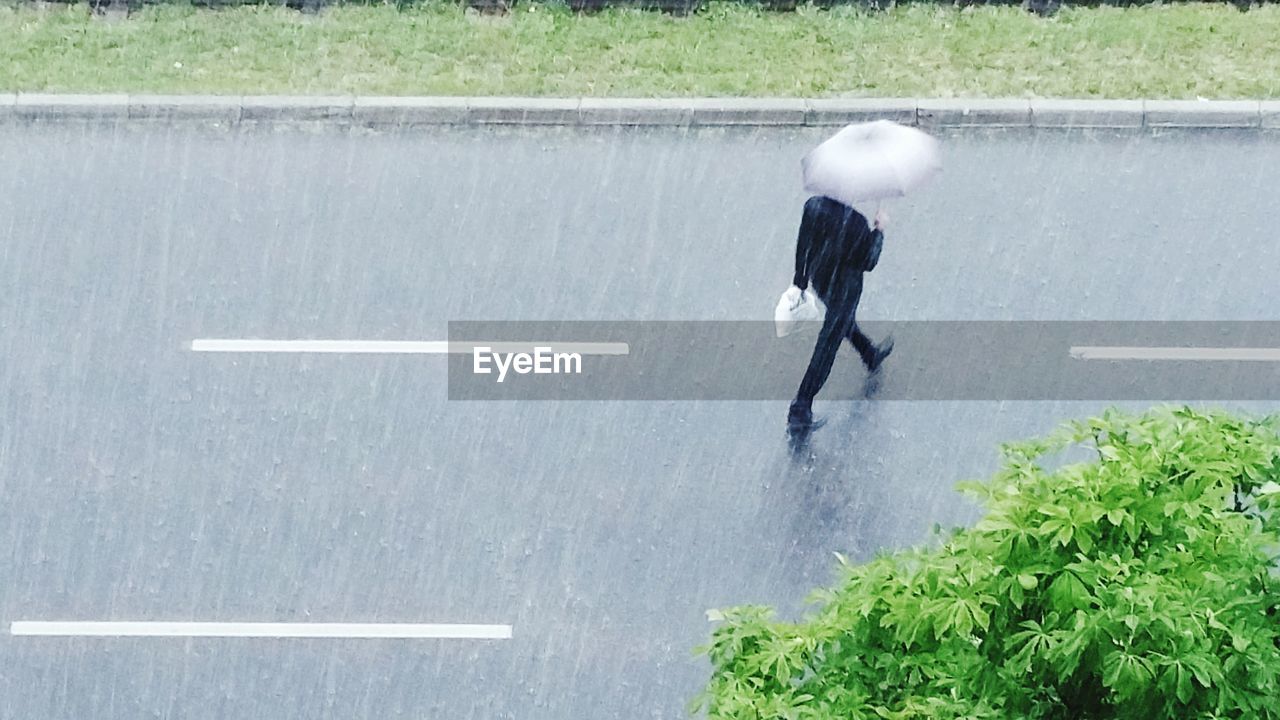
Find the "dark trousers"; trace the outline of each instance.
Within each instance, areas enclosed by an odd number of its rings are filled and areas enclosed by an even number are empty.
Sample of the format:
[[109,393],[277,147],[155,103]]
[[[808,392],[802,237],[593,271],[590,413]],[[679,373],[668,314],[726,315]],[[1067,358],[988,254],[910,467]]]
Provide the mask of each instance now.
[[792,406],[796,409],[811,407],[814,398],[825,383],[830,373],[836,356],[842,342],[848,340],[858,352],[864,364],[870,368],[874,360],[877,347],[858,327],[855,317],[863,286],[861,272],[840,281],[826,293],[815,287],[827,308],[823,326],[819,334],[812,357]]

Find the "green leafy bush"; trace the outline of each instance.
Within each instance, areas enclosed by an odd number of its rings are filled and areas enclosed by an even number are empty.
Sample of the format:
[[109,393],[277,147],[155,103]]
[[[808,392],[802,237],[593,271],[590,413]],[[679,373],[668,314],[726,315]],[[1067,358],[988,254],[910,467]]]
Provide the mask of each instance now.
[[[775,622],[770,609],[751,605],[713,614],[723,620],[705,649],[713,667],[711,681],[692,709],[721,719],[855,720],[859,718],[1280,718],[1280,582],[1276,564],[1280,546],[1280,424],[1276,418],[1254,419],[1168,407],[1137,416],[1115,412],[1066,426],[1047,439],[1005,446],[1000,470],[991,481],[961,486],[985,505],[986,515],[974,528],[951,531],[931,547],[887,554],[857,567],[841,558],[843,578],[833,589],[816,592],[814,616],[798,624]],[[1053,467],[1052,454],[1074,446],[1091,447],[1097,459]]]

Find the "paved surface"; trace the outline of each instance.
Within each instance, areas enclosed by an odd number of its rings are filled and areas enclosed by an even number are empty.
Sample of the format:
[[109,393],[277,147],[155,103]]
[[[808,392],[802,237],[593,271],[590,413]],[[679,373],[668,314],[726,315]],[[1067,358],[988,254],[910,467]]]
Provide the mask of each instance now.
[[[193,338],[445,339],[449,320],[767,320],[788,278],[801,202],[797,160],[823,130],[434,129],[402,135],[64,126],[5,128],[0,145],[0,620],[133,620],[511,623],[512,640],[228,640],[0,638],[0,719],[411,718],[678,718],[707,670],[689,651],[707,638],[706,608],[768,602],[793,615],[808,590],[829,580],[834,550],[857,557],[922,540],[931,525],[971,522],[975,512],[950,490],[954,482],[990,472],[997,442],[1039,433],[1100,403],[895,402],[819,404],[834,420],[794,457],[781,431],[786,402],[449,403],[442,356],[216,355],[190,352]],[[947,172],[930,190],[892,207],[893,228],[862,307],[871,320],[1275,320],[1275,188],[1280,181],[1280,147],[1255,134],[970,133],[946,136]],[[837,388],[862,380],[848,355],[832,375]]]

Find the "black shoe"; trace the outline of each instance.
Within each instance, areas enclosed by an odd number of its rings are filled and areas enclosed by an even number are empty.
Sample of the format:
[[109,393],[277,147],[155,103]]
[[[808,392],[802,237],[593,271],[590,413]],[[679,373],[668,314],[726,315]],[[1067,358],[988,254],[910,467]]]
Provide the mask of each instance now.
[[863,388],[863,398],[869,400],[874,398],[880,391],[882,384],[882,377],[878,372],[870,374],[864,381]]
[[819,428],[826,424],[826,418],[818,417],[815,418],[810,407],[799,407],[793,405],[788,415],[788,429],[793,432],[800,431],[811,431]]
[[876,349],[871,360],[867,365],[869,373],[874,374],[879,371],[883,362],[892,352],[894,348],[894,339],[890,337],[880,344]]

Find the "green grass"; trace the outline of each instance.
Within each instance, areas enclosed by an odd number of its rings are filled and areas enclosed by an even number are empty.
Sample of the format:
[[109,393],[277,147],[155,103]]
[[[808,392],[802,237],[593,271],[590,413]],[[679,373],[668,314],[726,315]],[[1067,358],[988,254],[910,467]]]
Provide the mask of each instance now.
[[178,6],[151,7],[123,22],[93,20],[85,6],[45,8],[0,6],[0,90],[33,92],[294,93],[591,96],[963,96],[974,97],[1225,98],[1280,97],[1280,5],[1241,12],[1224,5],[1190,4],[1133,8],[1068,9],[1048,20],[1011,8],[956,8],[914,5],[875,15],[847,8],[776,13],[720,4],[687,19],[629,9],[578,17],[559,6],[525,5],[508,17],[482,17],[452,4],[432,4],[405,10],[387,6],[339,7],[311,17],[277,7],[243,7],[214,11]]

